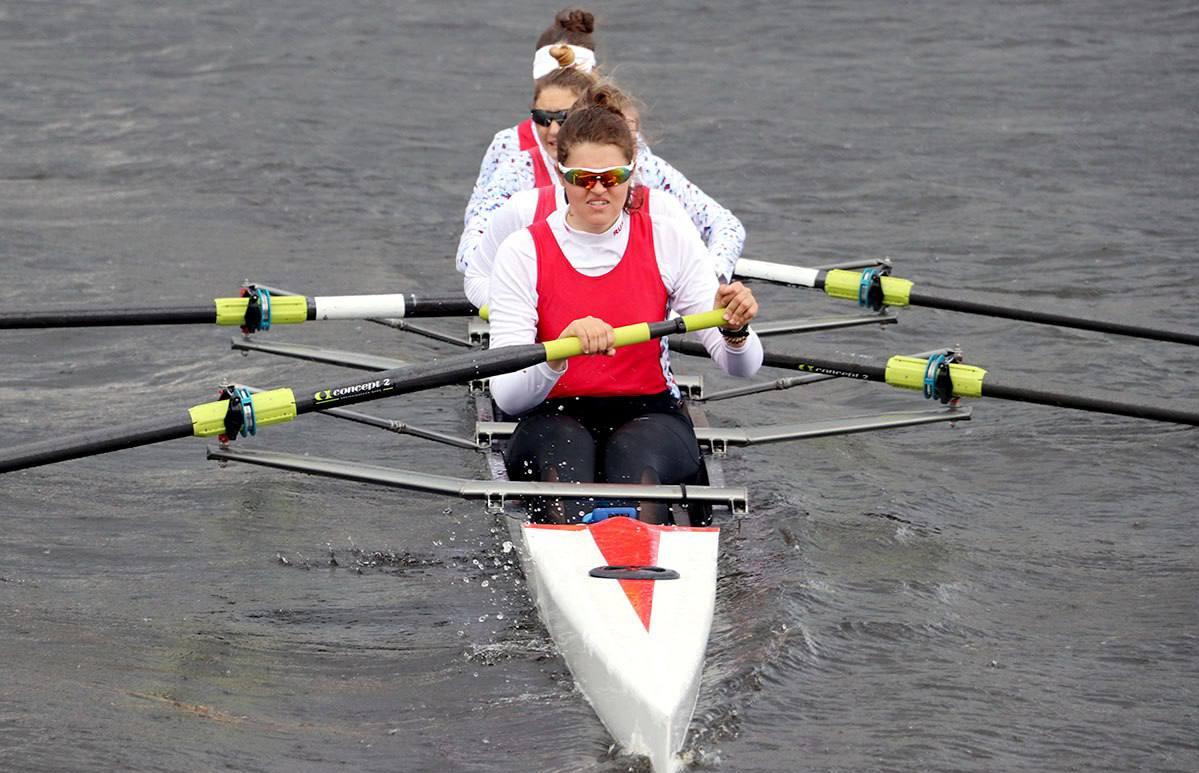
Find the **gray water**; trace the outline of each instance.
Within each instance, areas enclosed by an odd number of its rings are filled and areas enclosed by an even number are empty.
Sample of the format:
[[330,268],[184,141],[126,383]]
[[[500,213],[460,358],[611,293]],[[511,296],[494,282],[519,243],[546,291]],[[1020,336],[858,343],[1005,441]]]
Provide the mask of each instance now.
[[[1196,434],[1177,426],[984,400],[969,423],[746,449],[730,456],[728,476],[751,487],[751,516],[725,524],[717,612],[688,755],[695,769],[721,771],[1191,771],[1199,769],[1199,558],[1193,502]],[[0,488],[0,769],[18,771],[618,771],[646,769],[614,751],[537,621],[496,522],[475,505],[205,461],[202,440],[183,440],[3,477]],[[745,255],[807,265],[884,254],[924,289],[1087,316],[1195,331],[1198,161],[1199,10],[1186,2],[827,2],[780,5],[734,0],[717,4],[615,2],[603,5],[600,55],[650,107],[645,122],[654,149],[739,214],[750,233]],[[246,278],[321,294],[459,289],[452,262],[464,204],[490,135],[520,119],[527,102],[530,48],[556,7],[521,1],[451,4],[276,2],[9,2],[0,5],[0,288],[3,307],[184,303],[233,294]],[[230,352],[228,328],[161,328],[17,332],[0,334],[0,435],[3,445],[163,414],[210,399],[224,378],[270,387],[342,379],[337,368]],[[893,353],[957,344],[998,379],[1164,404],[1196,400],[1196,358],[1189,348],[912,308],[898,326],[770,340],[770,349],[881,361]],[[485,472],[479,455],[313,416],[241,443],[465,476]],[[834,382],[711,405],[715,423],[755,425],[923,406],[920,396],[872,384]],[[270,338],[429,360],[447,347],[363,322],[272,330]],[[467,397],[456,388],[372,404],[370,411],[459,435],[471,434]],[[766,318],[853,311],[810,292],[758,285]]]

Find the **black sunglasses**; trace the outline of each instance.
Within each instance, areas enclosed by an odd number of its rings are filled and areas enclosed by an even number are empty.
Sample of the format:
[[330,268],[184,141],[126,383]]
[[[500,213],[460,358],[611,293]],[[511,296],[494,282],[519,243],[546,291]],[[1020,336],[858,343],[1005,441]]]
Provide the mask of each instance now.
[[534,108],[530,112],[533,121],[537,124],[544,127],[549,127],[552,123],[556,121],[561,125],[567,118],[569,114],[569,110],[550,111]]

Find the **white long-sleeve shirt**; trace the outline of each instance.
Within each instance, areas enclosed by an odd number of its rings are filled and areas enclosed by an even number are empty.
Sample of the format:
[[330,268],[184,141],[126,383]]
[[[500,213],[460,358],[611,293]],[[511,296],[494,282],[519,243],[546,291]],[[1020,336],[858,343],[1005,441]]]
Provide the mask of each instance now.
[[[712,309],[718,285],[705,248],[693,226],[667,205],[660,205],[666,197],[655,191],[650,194],[650,208],[655,254],[671,310],[684,315]],[[534,343],[537,339],[537,256],[532,236],[526,228],[510,235],[497,250],[490,290],[490,347],[497,348]],[[573,268],[586,276],[601,276],[616,267],[629,244],[628,214],[622,214],[610,229],[598,235],[571,229],[565,222],[566,209],[560,209],[546,220],[562,251]],[[562,374],[545,363],[516,372],[491,378],[491,393],[502,411],[515,416],[526,412],[543,402]],[[715,363],[730,376],[751,376],[760,368],[763,356],[762,344],[754,332],[742,347],[731,347],[716,329],[708,329],[697,333]],[[668,373],[669,359],[664,341],[662,345],[663,370]]]
[[[709,196],[676,169],[655,155],[645,143],[638,141],[634,183],[667,193],[681,205],[713,256],[718,274],[726,280],[731,277],[745,242],[745,230],[739,219]],[[490,219],[509,197],[520,191],[535,188],[533,162],[528,152],[520,151],[516,128],[497,133],[487,152],[464,216],[464,228],[457,251],[456,266],[464,274],[473,260]],[[560,184],[556,174],[556,160],[547,154],[537,137],[539,150],[556,185]]]

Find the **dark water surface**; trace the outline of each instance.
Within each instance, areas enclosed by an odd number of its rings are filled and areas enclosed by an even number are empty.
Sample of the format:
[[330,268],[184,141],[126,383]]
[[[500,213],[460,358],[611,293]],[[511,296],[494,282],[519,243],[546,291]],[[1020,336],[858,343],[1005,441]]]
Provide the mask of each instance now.
[[[698,769],[728,771],[1199,770],[1199,554],[1194,504],[1196,433],[1176,427],[1011,403],[981,402],[971,423],[736,451],[727,471],[751,488],[752,515],[725,530],[718,609],[689,752]],[[206,461],[196,439],[77,461],[0,478],[0,770],[629,771],[641,763],[609,753],[609,738],[574,687],[528,603],[496,523],[473,505]],[[927,289],[1077,314],[1194,331],[1199,210],[1199,10],[1184,2],[887,2],[604,4],[601,55],[651,106],[646,122],[654,148],[744,218],[749,256],[806,264],[886,253]],[[321,293],[459,289],[452,262],[464,202],[490,135],[517,120],[526,104],[531,44],[556,7],[537,3],[423,4],[368,2],[65,2],[0,4],[0,300],[6,306],[188,302],[232,294],[245,278]],[[224,377],[263,386],[304,384],[340,374],[335,368],[230,352],[228,330],[197,327],[26,332],[0,334],[0,434],[5,444],[160,414],[209,399]],[[897,327],[771,340],[770,348],[868,358],[959,343],[998,378],[1194,405],[1199,366],[1193,349],[912,309]],[[477,454],[308,416],[245,444],[453,474],[483,474]],[[754,425],[922,406],[920,397],[870,384],[836,382],[712,405],[718,423]],[[277,330],[271,338],[421,359],[447,348],[366,323]],[[463,390],[446,389],[373,406],[372,411],[464,436],[472,431]],[[849,312],[809,292],[758,287],[768,317]]]

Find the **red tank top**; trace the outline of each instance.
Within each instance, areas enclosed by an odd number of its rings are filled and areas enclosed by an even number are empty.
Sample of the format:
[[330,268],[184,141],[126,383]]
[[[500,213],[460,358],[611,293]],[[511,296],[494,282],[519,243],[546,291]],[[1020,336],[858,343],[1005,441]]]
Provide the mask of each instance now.
[[[605,275],[592,277],[579,273],[564,256],[548,224],[543,220],[529,227],[537,253],[538,341],[555,340],[571,321],[586,316],[594,316],[616,327],[642,322],[663,320],[667,312],[668,293],[662,281],[654,247],[647,195],[641,207],[629,215],[629,242],[620,262]],[[618,349],[614,357],[596,355],[575,357],[550,393],[549,398],[581,396],[630,396],[656,394],[668,389],[661,361],[662,351],[660,341],[653,340]]]
[[540,222],[544,220],[557,209],[558,202],[557,195],[558,189],[553,185],[538,187],[538,199],[532,223]]
[[540,188],[549,185],[553,185],[553,180],[545,163],[543,154],[534,134],[534,124],[530,118],[517,126],[519,145],[521,151],[528,153],[533,166],[534,176],[534,187]]
[[526,120],[517,126],[519,145],[520,151],[525,151],[538,146],[534,134],[534,125],[531,118]]

